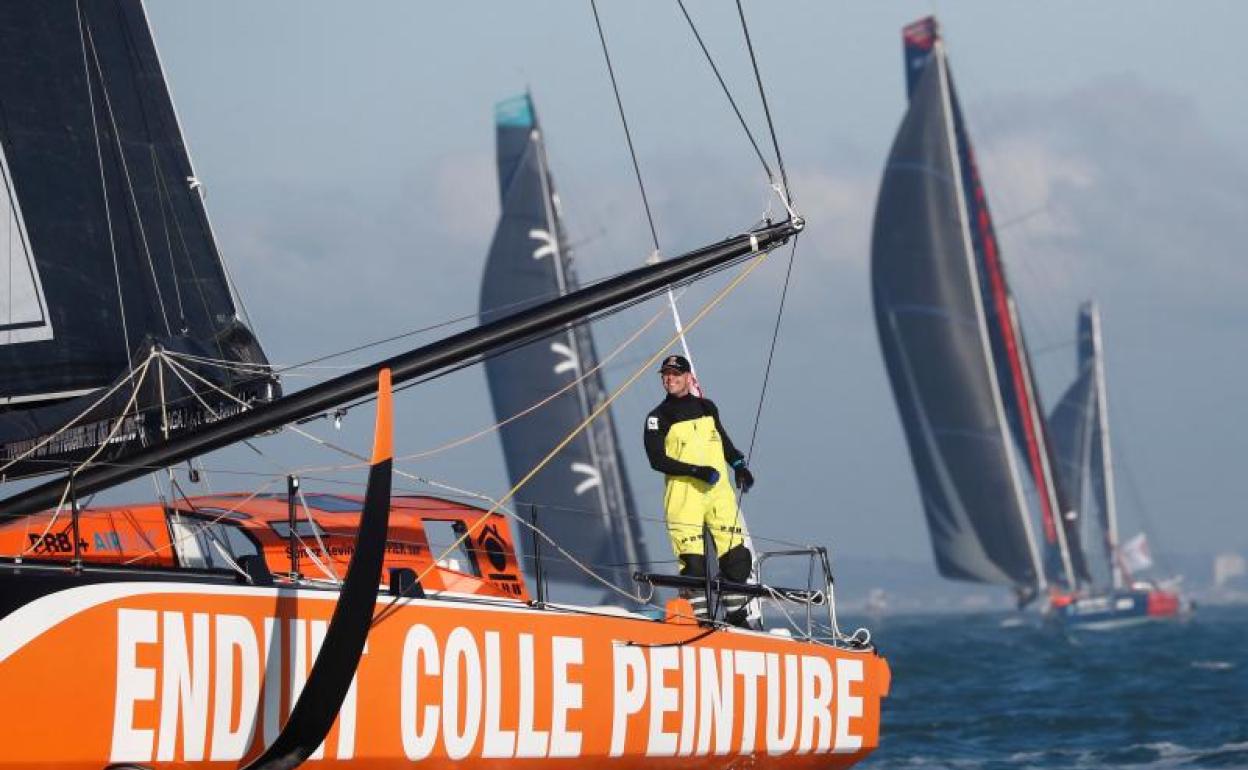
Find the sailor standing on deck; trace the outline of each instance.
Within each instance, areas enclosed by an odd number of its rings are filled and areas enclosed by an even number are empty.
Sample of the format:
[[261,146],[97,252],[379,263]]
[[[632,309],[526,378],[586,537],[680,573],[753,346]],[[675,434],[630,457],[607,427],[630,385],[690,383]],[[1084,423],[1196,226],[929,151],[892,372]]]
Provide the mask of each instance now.
[[[742,453],[733,445],[721,423],[717,407],[711,401],[692,394],[693,378],[689,361],[680,355],[665,357],[659,372],[667,396],[647,417],[643,441],[652,469],[665,474],[664,508],[673,550],[678,558],[682,576],[705,577],[707,570],[702,527],[710,529],[719,559],[720,572],[730,581],[746,583],[752,569],[752,556],[742,539],[742,525],[734,493],[727,479],[727,467],[733,467],[737,487],[747,492],[755,482]],[[726,620],[735,625],[746,625],[748,597],[725,596]],[[707,616],[706,597],[699,591],[688,597],[699,617]]]

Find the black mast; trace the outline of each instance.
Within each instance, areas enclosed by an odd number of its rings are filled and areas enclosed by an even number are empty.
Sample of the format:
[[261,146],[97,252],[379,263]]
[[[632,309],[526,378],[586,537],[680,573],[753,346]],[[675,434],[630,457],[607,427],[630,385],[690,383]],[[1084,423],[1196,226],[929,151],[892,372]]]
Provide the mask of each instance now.
[[[389,368],[396,385],[459,363],[514,342],[537,336],[600,311],[627,302],[758,250],[774,249],[802,230],[804,222],[799,219],[769,225],[727,239],[664,262],[630,271],[592,286],[346,374],[225,419],[192,434],[182,436],[130,455],[114,464],[88,467],[73,474],[75,495],[88,495],[139,477],[156,469],[167,467],[373,393],[380,370]],[[0,517],[24,516],[59,504],[68,481],[68,477],[34,487],[0,502]]]

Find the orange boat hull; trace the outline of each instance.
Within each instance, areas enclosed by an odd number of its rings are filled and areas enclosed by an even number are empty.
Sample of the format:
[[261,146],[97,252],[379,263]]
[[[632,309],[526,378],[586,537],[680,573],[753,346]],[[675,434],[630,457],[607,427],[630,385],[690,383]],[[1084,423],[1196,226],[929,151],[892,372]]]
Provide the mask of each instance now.
[[[719,630],[628,616],[534,609],[520,603],[382,598],[351,693],[310,767],[392,768],[409,764],[456,768],[581,767],[848,767],[878,746],[881,700],[888,692],[890,674],[885,660],[872,652],[846,650],[759,633]],[[106,582],[81,585],[40,596],[0,619],[0,680],[5,684],[6,715],[0,722],[0,768],[43,767],[99,769],[111,763],[130,762],[161,767],[239,767],[275,738],[312,663],[335,604],[336,592],[184,583]]]

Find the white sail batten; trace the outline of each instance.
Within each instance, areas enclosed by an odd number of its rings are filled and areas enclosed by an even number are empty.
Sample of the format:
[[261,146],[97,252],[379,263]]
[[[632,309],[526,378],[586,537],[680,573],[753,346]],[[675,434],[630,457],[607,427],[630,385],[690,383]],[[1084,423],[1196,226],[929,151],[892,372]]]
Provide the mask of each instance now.
[[[4,278],[5,291],[0,294],[0,346],[53,339],[53,329],[38,268],[33,256],[19,197],[14,188],[14,182],[3,147],[0,145],[0,170],[3,186],[0,210],[0,273]],[[38,400],[37,396],[24,400]]]

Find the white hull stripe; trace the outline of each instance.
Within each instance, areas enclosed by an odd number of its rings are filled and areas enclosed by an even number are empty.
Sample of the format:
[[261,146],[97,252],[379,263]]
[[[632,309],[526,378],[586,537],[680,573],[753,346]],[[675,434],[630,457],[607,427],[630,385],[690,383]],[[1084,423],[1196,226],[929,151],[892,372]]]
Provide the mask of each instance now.
[[[212,595],[238,597],[266,597],[298,595],[299,600],[316,600],[335,603],[338,597],[336,592],[296,589],[167,582],[114,582],[86,585],[50,593],[23,606],[0,621],[0,663],[41,635],[81,612],[112,601],[145,595]],[[496,603],[480,596],[442,592],[430,596],[452,598],[470,598],[475,601],[448,605],[435,599],[399,599],[400,605],[417,604],[433,607],[441,606],[459,610],[532,614],[551,614],[548,610],[535,609],[506,600]],[[654,622],[646,617],[610,607],[599,608],[558,605],[566,610],[601,616],[616,617]],[[721,633],[758,636],[779,641],[785,638],[741,629],[724,629]],[[384,593],[378,595],[377,606],[388,607],[394,598]]]

